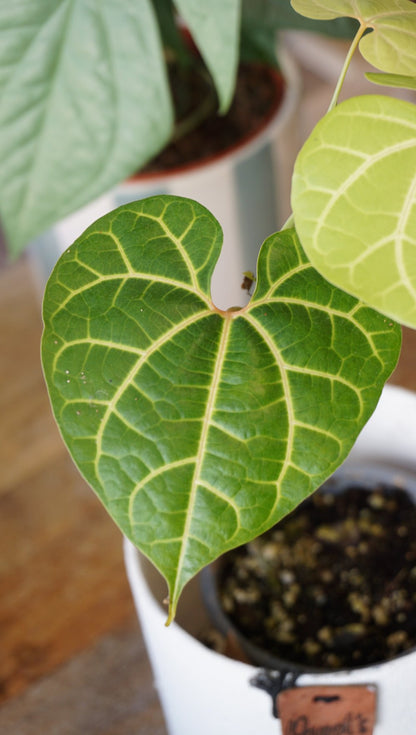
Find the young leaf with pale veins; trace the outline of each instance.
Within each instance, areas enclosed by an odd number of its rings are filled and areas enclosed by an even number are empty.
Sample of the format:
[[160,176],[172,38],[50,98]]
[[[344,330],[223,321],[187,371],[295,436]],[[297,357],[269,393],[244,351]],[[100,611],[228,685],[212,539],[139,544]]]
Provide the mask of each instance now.
[[124,533],[148,556],[168,581],[171,620],[183,585],[202,567],[226,550],[241,544],[266,530],[307,496],[342,462],[376,405],[384,383],[396,363],[400,347],[400,330],[391,322],[325,281],[309,264],[292,229],[266,239],[259,258],[256,290],[249,305],[239,310],[219,311],[210,299],[210,280],[221,249],[222,235],[218,222],[205,208],[191,200],[162,196],[123,206],[93,224],[60,258],[47,287],[44,304],[43,364],[55,417],[75,462]]
[[371,95],[347,100],[336,107],[319,122],[303,147],[296,162],[292,186],[292,204],[296,228],[307,255],[319,272],[331,282],[403,324],[416,327],[416,107],[411,103],[383,96]]
[[361,40],[359,46],[360,51],[364,58],[381,71],[411,76],[416,76],[416,5],[408,0],[291,0],[291,4],[297,12],[309,18],[327,20],[342,17],[349,17],[356,18],[364,30],[371,30]]

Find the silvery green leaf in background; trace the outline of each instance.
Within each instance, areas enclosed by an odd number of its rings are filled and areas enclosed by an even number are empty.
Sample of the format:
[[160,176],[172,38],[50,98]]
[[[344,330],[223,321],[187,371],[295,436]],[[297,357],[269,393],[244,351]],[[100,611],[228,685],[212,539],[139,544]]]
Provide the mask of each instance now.
[[236,311],[219,311],[210,299],[210,281],[222,244],[221,226],[205,208],[189,199],[161,196],[123,206],[94,223],[61,257],[48,283],[44,303],[43,365],[55,417],[72,457],[123,532],[147,555],[168,581],[171,619],[183,586],[200,569],[228,549],[238,546],[266,530],[307,496],[342,462],[378,401],[383,384],[395,366],[400,348],[400,330],[391,322],[325,281],[308,262],[293,230],[272,236],[264,243],[259,257],[256,292],[248,306]]
[[292,188],[292,204],[296,228],[303,246],[310,260],[325,278],[403,324],[416,328],[416,107],[411,103],[383,96],[370,95],[343,101],[320,121],[303,147],[296,162]]
[[35,0],[14,0],[0,5],[0,211],[11,251],[16,255],[34,237],[60,218],[90,201],[142,166],[168,140],[172,126],[172,111],[158,29],[150,0]]
[[175,0],[176,5],[192,35],[206,63],[215,83],[219,98],[219,107],[221,112],[225,112],[231,103],[235,82],[238,59],[240,28],[241,0],[211,0],[207,3],[200,0]]
[[381,71],[412,76],[416,76],[416,5],[408,0],[291,0],[291,4],[295,10],[306,17],[325,20],[346,16],[358,19],[362,25],[371,30],[360,41],[359,48],[364,58]]

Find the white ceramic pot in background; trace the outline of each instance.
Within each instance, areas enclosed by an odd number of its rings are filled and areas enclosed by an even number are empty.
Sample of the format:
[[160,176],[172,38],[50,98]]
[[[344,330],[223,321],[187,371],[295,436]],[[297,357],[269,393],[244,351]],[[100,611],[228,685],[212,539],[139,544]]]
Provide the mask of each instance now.
[[188,166],[168,174],[141,175],[124,182],[105,195],[62,221],[35,242],[31,250],[37,277],[42,289],[58,257],[94,220],[122,204],[157,194],[171,194],[189,197],[204,205],[216,216],[224,231],[224,246],[213,280],[212,297],[220,308],[246,304],[247,296],[241,289],[243,271],[255,271],[259,248],[266,237],[279,229],[290,212],[290,184],[294,161],[299,146],[295,113],[300,99],[300,83],[297,67],[285,51],[279,55],[283,75],[286,81],[286,91],[278,110],[257,135],[234,147],[231,152],[222,154],[200,165]]
[[[300,122],[299,131],[301,143],[306,139],[315,125],[327,111],[347,54],[350,46],[350,41],[328,37],[324,35],[305,31],[285,31],[284,36],[288,49],[295,59],[306,81],[300,112]],[[340,96],[340,100],[360,95],[371,94],[381,94],[415,102],[416,94],[414,90],[377,85],[366,79],[365,73],[369,71],[379,71],[362,57],[360,53],[356,52],[353,57],[346,76]]]
[[[163,581],[130,543],[125,541],[125,556],[127,571],[153,670],[156,684],[170,735],[210,735],[214,733],[230,735],[281,735],[280,722],[271,715],[272,702],[269,696],[249,683],[258,672],[258,668],[231,659],[207,649],[196,638],[206,625],[197,582],[190,582],[179,605],[178,620],[165,628],[166,612],[160,603],[166,594]],[[384,664],[328,674],[303,674],[297,679],[296,686],[321,685],[347,685],[358,684],[375,685],[377,692],[377,709],[374,735],[415,735],[416,701],[414,694],[416,678],[416,652],[404,655]],[[384,390],[377,409],[361,434],[347,462],[388,465],[416,475],[416,394],[388,385]]]

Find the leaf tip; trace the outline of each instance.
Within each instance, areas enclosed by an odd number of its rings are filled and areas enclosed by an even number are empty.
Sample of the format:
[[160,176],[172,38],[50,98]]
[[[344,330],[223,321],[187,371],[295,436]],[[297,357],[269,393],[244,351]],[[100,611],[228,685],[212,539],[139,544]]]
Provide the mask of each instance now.
[[169,597],[164,600],[164,604],[168,604],[168,616],[165,625],[168,628],[175,618],[177,605],[176,602],[171,601]]

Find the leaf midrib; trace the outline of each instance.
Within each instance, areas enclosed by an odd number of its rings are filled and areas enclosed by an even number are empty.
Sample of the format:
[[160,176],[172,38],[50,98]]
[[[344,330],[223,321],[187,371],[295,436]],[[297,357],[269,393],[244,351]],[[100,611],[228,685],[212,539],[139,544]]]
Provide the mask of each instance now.
[[210,386],[208,390],[208,400],[203,421],[201,435],[196,456],[195,468],[190,491],[188,506],[177,567],[176,574],[175,584],[170,594],[170,616],[174,613],[178,596],[181,586],[181,575],[191,532],[191,528],[193,517],[193,512],[196,500],[200,476],[211,423],[211,419],[215,409],[217,395],[222,375],[224,360],[227,353],[227,347],[233,318],[231,314],[223,318],[223,325],[221,337],[219,341],[215,368]]

